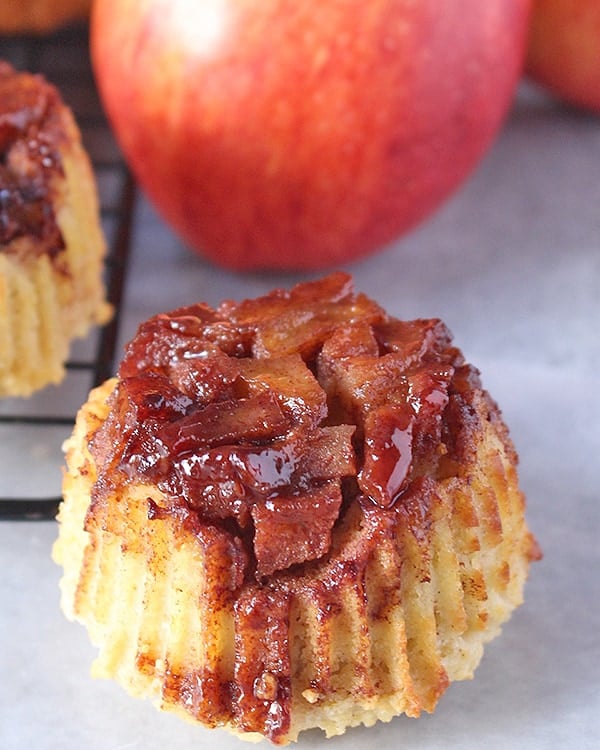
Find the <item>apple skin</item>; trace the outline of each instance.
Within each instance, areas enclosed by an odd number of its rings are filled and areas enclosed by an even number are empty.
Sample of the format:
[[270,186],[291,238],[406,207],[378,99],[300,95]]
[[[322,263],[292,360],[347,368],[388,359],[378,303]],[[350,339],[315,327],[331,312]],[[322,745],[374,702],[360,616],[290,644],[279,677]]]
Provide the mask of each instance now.
[[91,52],[99,90],[118,141],[141,186],[166,221],[195,250],[228,269],[312,270],[336,266],[376,251],[423,220],[460,185],[486,152],[501,126],[522,71],[531,0],[337,0],[104,0],[95,3],[91,23]]
[[600,0],[534,0],[533,6],[526,64],[526,71],[532,79],[555,94],[558,98],[579,107],[600,113]]

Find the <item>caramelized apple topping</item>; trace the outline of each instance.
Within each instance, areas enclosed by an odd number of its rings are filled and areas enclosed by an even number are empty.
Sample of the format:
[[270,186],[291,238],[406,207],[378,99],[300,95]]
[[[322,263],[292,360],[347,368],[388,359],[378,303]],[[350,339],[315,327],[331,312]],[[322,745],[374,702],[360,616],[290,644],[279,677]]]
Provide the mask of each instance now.
[[[246,547],[246,580],[260,582],[280,572],[324,558],[330,551],[334,529],[353,502],[370,503],[382,513],[399,503],[413,483],[435,475],[448,447],[457,446],[448,417],[458,407],[450,399],[468,372],[444,325],[438,320],[397,321],[364,295],[355,294],[349,276],[340,273],[243,303],[225,302],[216,310],[200,304],[159,315],[143,324],[126,350],[112,398],[111,414],[90,442],[100,472],[95,495],[114,491],[120,481],[158,485],[164,496],[164,507],[151,509],[152,519],[167,511],[229,533]],[[261,692],[278,692],[265,677]]]
[[0,252],[25,253],[25,244],[14,241],[33,236],[37,242],[27,244],[27,252],[46,253],[53,259],[64,247],[64,240],[58,226],[52,205],[52,180],[55,175],[62,175],[62,165],[58,145],[65,136],[58,113],[62,105],[57,90],[38,76],[17,72],[5,62],[0,62]]

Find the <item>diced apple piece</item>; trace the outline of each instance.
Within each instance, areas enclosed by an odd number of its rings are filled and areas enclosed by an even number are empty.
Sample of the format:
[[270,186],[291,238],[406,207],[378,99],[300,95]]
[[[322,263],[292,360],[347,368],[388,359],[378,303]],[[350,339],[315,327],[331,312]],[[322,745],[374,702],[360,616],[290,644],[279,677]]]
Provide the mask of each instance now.
[[205,521],[213,522],[226,520],[234,518],[242,529],[247,527],[250,521],[248,489],[241,480],[236,467],[240,462],[238,453],[240,449],[234,446],[223,446],[180,456],[172,462],[172,477],[170,483],[170,490],[175,492],[181,498]]
[[340,483],[332,480],[321,486],[314,487],[298,495],[278,495],[258,503],[252,508],[251,512],[255,527],[254,547],[257,563],[257,577],[267,576],[278,570],[284,570],[295,564],[317,559],[327,552],[331,543],[331,531],[337,519],[342,500]]
[[296,424],[301,423],[315,427],[327,417],[326,394],[298,353],[264,359],[247,359],[239,360],[241,378],[245,381],[251,394],[268,389],[277,395],[284,410],[292,416]]
[[407,485],[413,460],[413,428],[415,416],[410,407],[398,408],[387,405],[371,411],[365,420],[364,463],[359,475],[358,482],[360,489],[378,505],[384,508],[391,507],[401,492]]
[[185,355],[188,350],[199,352],[207,346],[212,350],[215,346],[205,341],[205,325],[216,319],[216,314],[209,306],[197,305],[191,308],[183,308],[179,311],[180,315],[166,314],[157,315],[140,325],[136,336],[126,347],[124,356],[119,368],[119,376],[123,378],[130,377],[142,372],[154,371],[167,374],[170,363]]
[[359,476],[359,485],[362,491],[383,507],[390,507],[408,486],[413,474],[415,458],[421,463],[431,458],[441,443],[442,415],[448,401],[448,387],[454,371],[453,367],[440,365],[437,369],[423,368],[402,376],[405,384],[405,391],[396,402],[394,397],[399,395],[402,389],[390,392],[387,403],[369,412],[365,420],[364,431],[364,464]]
[[350,278],[346,274],[338,273],[321,280],[297,286],[289,291],[278,290],[257,300],[249,300],[236,305],[228,303],[219,308],[219,313],[233,320],[242,328],[247,326],[255,330],[253,355],[259,358],[298,352],[304,360],[309,360],[316,354],[324,342],[339,325],[351,324],[363,321],[370,323],[382,322],[386,317],[384,311],[374,302],[362,294],[354,294]]
[[373,332],[373,327],[367,323],[362,321],[351,325],[340,325],[324,343],[320,356],[324,361],[335,362],[342,362],[346,359],[364,355],[374,357],[379,356],[379,345]]
[[406,376],[408,385],[408,393],[407,400],[416,416],[413,432],[413,451],[419,458],[421,464],[434,458],[441,446],[442,417],[449,400],[449,386],[454,373],[454,367],[447,365],[440,365],[435,368],[431,367],[424,367],[410,373]]
[[301,474],[314,480],[321,480],[355,475],[357,469],[356,464],[356,455],[352,442],[352,438],[356,428],[353,424],[336,426],[324,427],[307,437],[307,443],[304,447],[304,453],[300,458],[297,481],[301,483]]
[[371,410],[386,402],[394,392],[399,392],[396,399],[401,400],[406,392],[406,382],[403,376],[404,366],[403,356],[397,353],[391,353],[381,357],[366,355],[361,355],[341,360],[329,357],[324,350],[318,360],[318,378],[327,392],[333,405],[337,404],[340,419],[362,426],[365,415]]
[[200,349],[189,347],[183,355],[174,360],[169,369],[169,376],[174,385],[183,392],[191,396],[198,405],[208,405],[210,402],[236,398],[237,392],[236,383],[239,377],[241,360],[229,356],[215,346],[206,342],[207,346]]
[[[447,361],[448,351],[452,338],[451,334],[445,324],[440,319],[419,319],[411,321],[403,321],[395,319],[391,319],[376,327],[375,332],[376,337],[383,349],[387,351],[400,353],[404,356],[406,368],[410,367],[424,359],[429,360],[443,355]],[[452,350],[457,356],[459,350]]]
[[290,420],[282,411],[276,396],[268,391],[245,399],[230,400],[214,402],[205,407],[195,410],[176,422],[164,425],[159,434],[161,440],[170,447],[171,452],[175,454],[219,445],[265,441],[284,435],[290,427]]

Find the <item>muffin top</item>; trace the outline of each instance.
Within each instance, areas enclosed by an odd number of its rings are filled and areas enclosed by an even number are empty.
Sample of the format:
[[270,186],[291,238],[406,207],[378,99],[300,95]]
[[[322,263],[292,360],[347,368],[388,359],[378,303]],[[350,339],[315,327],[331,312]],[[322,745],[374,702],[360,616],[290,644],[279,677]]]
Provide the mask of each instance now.
[[64,247],[64,241],[57,223],[54,204],[56,199],[55,178],[63,174],[59,146],[67,139],[61,113],[64,107],[57,90],[40,76],[17,72],[5,62],[0,62],[0,252],[23,255],[36,255],[47,254],[54,259]]
[[215,527],[227,532],[239,550],[241,579],[256,582],[319,561],[331,551],[333,529],[356,502],[382,513],[392,509],[425,480],[450,475],[469,442],[461,436],[469,421],[458,418],[459,392],[480,387],[477,373],[464,362],[446,327],[438,320],[398,321],[363,294],[354,293],[350,277],[340,273],[286,291],[278,290],[255,300],[222,303],[217,309],[198,304],[155,316],[142,325],[125,351],[107,420],[92,439],[91,448],[99,473],[94,492],[97,503],[128,482],[157,485],[165,497],[163,508],[149,502],[149,518],[175,513],[186,524]]

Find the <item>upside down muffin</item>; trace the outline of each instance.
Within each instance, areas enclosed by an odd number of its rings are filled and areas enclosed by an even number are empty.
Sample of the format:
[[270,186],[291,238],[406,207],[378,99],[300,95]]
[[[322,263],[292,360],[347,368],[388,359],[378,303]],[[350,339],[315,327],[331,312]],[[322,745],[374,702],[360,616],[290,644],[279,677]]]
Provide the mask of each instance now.
[[93,173],[72,113],[63,102],[57,89],[39,76],[16,71],[6,63],[0,61],[0,396],[26,396],[47,384],[60,382],[64,374],[64,365],[72,339],[86,334],[92,324],[105,322],[111,314],[104,296],[102,278],[105,244],[100,224],[97,194]]
[[329,737],[357,724],[431,711],[451,681],[471,678],[484,646],[521,601],[529,564],[539,553],[527,526],[516,471],[517,458],[499,411],[439,320],[398,321],[363,294],[354,293],[351,278],[341,273],[239,303],[225,302],[216,309],[201,304],[158,315],[143,324],[127,347],[117,376],[91,393],[65,446],[67,467],[54,557],[64,568],[61,605],[68,617],[83,622],[99,650],[94,675],[117,679],[127,690],[210,727],[222,726],[250,739],[265,737],[280,745],[296,739],[301,730],[320,726]]

